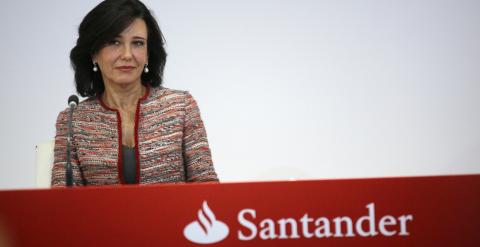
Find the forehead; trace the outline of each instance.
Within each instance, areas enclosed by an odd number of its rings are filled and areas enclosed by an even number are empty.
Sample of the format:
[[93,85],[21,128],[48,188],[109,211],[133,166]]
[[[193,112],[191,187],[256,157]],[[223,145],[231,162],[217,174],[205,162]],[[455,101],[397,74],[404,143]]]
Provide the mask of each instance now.
[[140,37],[147,38],[147,27],[145,22],[143,19],[137,18],[126,28],[118,35],[121,37]]

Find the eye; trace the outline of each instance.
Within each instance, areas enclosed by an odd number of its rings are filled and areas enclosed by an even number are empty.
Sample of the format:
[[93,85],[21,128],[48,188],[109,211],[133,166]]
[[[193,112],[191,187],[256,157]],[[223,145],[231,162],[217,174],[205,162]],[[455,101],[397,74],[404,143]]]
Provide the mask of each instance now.
[[120,45],[120,41],[116,40],[112,40],[107,43],[110,45],[116,45],[114,46],[119,45]]
[[145,45],[145,42],[140,40],[136,40],[138,41],[133,41],[133,44],[136,46],[140,46],[138,47],[143,46]]

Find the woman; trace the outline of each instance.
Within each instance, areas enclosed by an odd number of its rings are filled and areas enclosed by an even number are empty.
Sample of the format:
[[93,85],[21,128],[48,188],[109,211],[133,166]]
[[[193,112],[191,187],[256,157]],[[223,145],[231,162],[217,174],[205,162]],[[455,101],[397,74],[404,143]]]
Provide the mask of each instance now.
[[[81,186],[90,185],[143,184],[170,182],[191,182],[218,181],[212,162],[205,131],[196,102],[188,92],[173,90],[161,87],[163,71],[166,60],[166,55],[163,45],[163,37],[157,23],[143,3],[136,0],[106,0],[89,12],[80,25],[77,43],[71,52],[70,57],[75,74],[76,87],[79,94],[89,98],[78,105],[73,115],[73,128],[74,134],[71,149],[74,185]],[[54,164],[52,174],[52,187],[65,186],[66,175],[67,109],[59,114],[56,125]]]

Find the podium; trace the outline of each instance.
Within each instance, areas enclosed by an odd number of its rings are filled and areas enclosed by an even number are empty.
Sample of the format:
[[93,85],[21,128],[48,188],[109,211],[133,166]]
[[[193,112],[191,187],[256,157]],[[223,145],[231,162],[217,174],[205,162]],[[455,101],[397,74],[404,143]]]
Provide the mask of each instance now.
[[410,177],[386,178],[234,183],[136,185],[51,189],[0,191],[0,246],[206,246],[480,246],[480,175],[459,175],[453,176]]

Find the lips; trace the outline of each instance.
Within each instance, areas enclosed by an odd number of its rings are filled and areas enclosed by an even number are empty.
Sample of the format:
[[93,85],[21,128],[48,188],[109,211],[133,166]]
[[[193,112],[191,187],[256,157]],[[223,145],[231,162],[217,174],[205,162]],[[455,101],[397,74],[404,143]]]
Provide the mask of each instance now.
[[115,68],[121,71],[127,72],[132,70],[136,68],[133,66],[119,66]]

